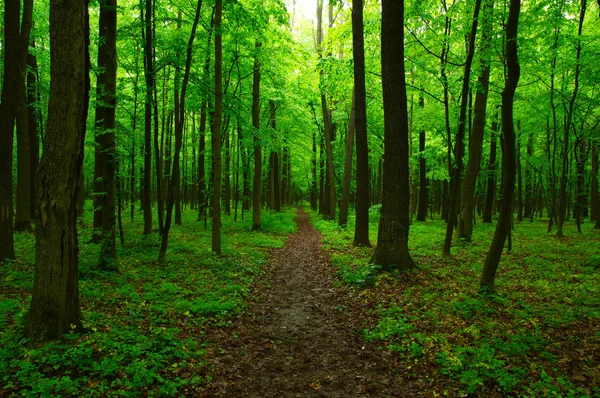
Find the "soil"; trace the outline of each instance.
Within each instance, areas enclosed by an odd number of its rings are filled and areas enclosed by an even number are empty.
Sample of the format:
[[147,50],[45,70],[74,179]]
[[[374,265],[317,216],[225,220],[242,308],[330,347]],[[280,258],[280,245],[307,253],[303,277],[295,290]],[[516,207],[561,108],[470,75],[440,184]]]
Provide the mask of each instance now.
[[216,336],[219,348],[210,364],[214,379],[202,394],[213,397],[344,397],[361,396],[368,397],[411,396],[416,394],[403,386],[403,372],[390,354],[364,341],[361,331],[352,330],[352,305],[348,305],[352,292],[335,286],[335,271],[321,245],[321,236],[309,222],[309,215],[299,207],[296,220],[299,229],[281,249],[276,250],[265,274],[265,281],[254,291],[247,313],[236,321],[232,328],[221,330],[221,337]]

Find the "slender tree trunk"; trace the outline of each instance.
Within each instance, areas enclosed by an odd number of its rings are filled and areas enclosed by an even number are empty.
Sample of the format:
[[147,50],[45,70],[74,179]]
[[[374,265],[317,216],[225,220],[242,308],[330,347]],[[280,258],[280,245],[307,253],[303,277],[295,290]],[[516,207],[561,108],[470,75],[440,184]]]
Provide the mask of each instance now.
[[591,204],[590,221],[592,222],[598,220],[599,216],[598,197],[598,148],[597,140],[591,140],[592,152],[592,159],[591,190],[590,202]]
[[352,107],[348,123],[346,139],[345,157],[344,162],[344,173],[342,185],[342,195],[340,203],[340,209],[338,219],[338,225],[341,227],[345,227],[347,223],[348,215],[349,199],[352,176],[353,155],[354,145],[355,119],[355,92],[353,92],[352,103]]
[[158,261],[164,260],[168,246],[168,240],[172,218],[172,214],[175,203],[175,184],[179,183],[176,179],[176,175],[179,171],[179,163],[185,119],[185,106],[187,87],[191,69],[192,62],[193,44],[201,12],[202,0],[198,0],[194,19],[189,39],[187,45],[185,69],[184,75],[182,83],[179,104],[179,114],[176,119],[177,121],[175,128],[175,148],[173,174],[168,187],[167,205],[165,223],[161,241],[161,246]]
[[[152,99],[154,83],[153,55],[152,12],[152,0],[145,0],[145,31],[141,31],[145,34],[144,41],[144,57],[146,90],[145,103],[145,119],[144,162],[143,185],[143,203],[144,225],[144,234],[150,234],[152,231],[152,203],[151,190],[152,134]],[[157,172],[157,187],[161,185],[158,179],[160,175]],[[158,201],[162,200],[159,196]]]
[[213,160],[214,186],[212,200],[212,209],[213,213],[212,222],[212,251],[219,255],[221,254],[221,183],[222,166],[221,149],[221,134],[222,112],[223,101],[222,78],[222,37],[221,33],[222,9],[223,5],[221,0],[216,0],[215,13],[215,27],[216,31],[215,36],[215,106],[213,140]]
[[506,24],[506,56],[507,78],[502,96],[502,105],[503,155],[502,170],[503,174],[502,185],[502,199],[499,218],[482,273],[480,284],[482,290],[492,294],[495,290],[495,276],[502,254],[503,247],[511,228],[512,210],[512,199],[514,191],[515,177],[514,165],[516,161],[515,134],[513,116],[513,102],[520,75],[520,68],[518,59],[517,40],[518,23],[520,10],[520,0],[510,0],[509,12]]
[[312,166],[311,171],[311,192],[310,196],[311,210],[317,211],[318,207],[317,194],[317,156],[316,135],[316,131],[313,130],[312,137],[312,153],[311,162]]
[[464,145],[464,137],[467,120],[466,116],[469,93],[469,86],[472,60],[474,56],[476,35],[478,23],[481,0],[476,0],[473,15],[471,30],[468,42],[468,49],[463,78],[463,82],[459,120],[454,149],[455,163],[452,170],[451,178],[450,201],[447,226],[443,249],[443,255],[448,256],[450,252],[453,231],[457,217],[457,210],[459,199],[459,193],[463,163]]
[[[37,76],[38,67],[37,66],[37,60],[35,56],[31,54],[27,54],[27,94],[29,107],[28,108],[30,152],[30,175],[31,187],[30,206],[30,219],[35,220],[35,175],[38,168],[39,160],[39,127],[42,122],[38,108],[40,106]],[[81,192],[84,191],[82,186]]]
[[487,1],[484,9],[483,20],[481,32],[482,52],[480,63],[482,68],[482,72],[478,79],[477,91],[475,98],[475,102],[473,127],[469,137],[469,153],[467,165],[461,189],[460,212],[457,228],[457,234],[459,239],[464,239],[471,242],[474,220],[475,190],[480,169],[485,128],[490,69],[489,40],[489,34],[492,30],[492,21],[493,1]]
[[252,226],[253,231],[261,229],[261,203],[262,171],[262,155],[260,131],[260,63],[258,58],[258,54],[261,44],[258,40],[255,44],[255,52],[253,82],[252,111],[252,120],[254,140],[254,169],[253,192],[253,201],[252,205],[253,209]]
[[521,158],[521,124],[520,120],[517,120],[517,141],[516,145],[517,151],[516,158],[517,180],[517,221],[522,222],[523,218],[523,193],[522,195],[523,187],[522,177]]
[[[419,149],[420,153],[419,158],[419,201],[418,208],[417,221],[426,221],[428,204],[428,195],[426,171],[426,162],[425,158],[423,154],[425,150],[426,140],[426,134],[425,130],[421,130],[419,134]],[[424,98],[420,96],[419,103],[420,108],[424,109]]]
[[560,184],[558,217],[557,236],[562,238],[563,234],[563,227],[565,219],[565,214],[568,197],[566,193],[567,175],[569,163],[568,159],[569,137],[574,110],[575,101],[576,101],[579,88],[579,78],[581,70],[580,58],[581,56],[581,39],[582,31],[586,10],[587,0],[581,0],[581,4],[576,53],[576,61],[574,83],[573,93],[569,102],[564,129],[563,144],[563,167],[561,175]]
[[393,0],[382,0],[381,56],[384,117],[384,133],[383,194],[377,246],[371,262],[380,265],[386,270],[393,266],[403,270],[411,269],[416,266],[408,250],[409,218],[408,208],[410,199],[409,190],[408,141],[408,119],[404,61],[404,3]]
[[230,134],[228,130],[224,132],[225,136],[225,168],[223,197],[224,211],[225,214],[230,215],[231,213],[231,165],[231,155]]
[[45,147],[39,169],[36,202],[36,263],[31,307],[27,317],[25,333],[32,342],[59,339],[64,333],[82,328],[78,291],[78,251],[76,200],[80,188],[78,183],[83,161],[84,127],[87,114],[86,91],[89,87],[89,81],[86,77],[86,62],[87,50],[86,43],[87,21],[86,2],[77,0],[50,3],[50,60],[51,85]]

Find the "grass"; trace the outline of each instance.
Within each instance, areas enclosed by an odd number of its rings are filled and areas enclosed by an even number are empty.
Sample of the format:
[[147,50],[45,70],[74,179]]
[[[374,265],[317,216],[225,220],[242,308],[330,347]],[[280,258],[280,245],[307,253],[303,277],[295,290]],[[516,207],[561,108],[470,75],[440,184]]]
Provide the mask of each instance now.
[[[480,275],[495,226],[481,223],[476,224],[473,243],[455,242],[450,258],[441,257],[441,251],[446,225],[439,219],[422,223],[414,221],[410,230],[410,250],[420,269],[406,273],[379,273],[377,267],[369,263],[373,249],[352,247],[354,221],[351,217],[347,230],[337,227],[336,223],[324,221],[313,215],[313,222],[323,235],[324,247],[339,270],[339,283],[350,286],[358,292],[355,305],[356,312],[365,315],[362,324],[366,340],[378,342],[382,348],[396,353],[399,359],[398,371],[429,396],[445,396],[600,397],[600,271],[597,266],[600,249],[598,232],[591,223],[583,224],[583,234],[577,234],[574,224],[566,223],[565,239],[546,233],[547,220],[526,221],[515,225],[512,252],[503,254],[496,281],[497,294],[487,298],[478,293]],[[378,213],[371,211],[370,242],[376,242]]]
[[[118,246],[118,272],[104,272],[97,269],[98,247],[89,243],[92,230],[83,228],[80,237],[79,286],[84,324],[89,330],[88,334],[66,334],[63,340],[34,348],[28,346],[23,334],[24,320],[30,305],[35,254],[35,240],[32,234],[15,234],[17,259],[0,266],[0,396],[138,396],[142,393],[157,396],[191,395],[210,380],[210,374],[205,365],[205,354],[209,343],[206,331],[215,327],[228,327],[234,317],[244,309],[246,298],[254,281],[260,276],[271,248],[282,247],[290,233],[295,231],[294,210],[277,213],[262,212],[263,231],[251,233],[251,217],[234,222],[232,216],[223,216],[223,257],[215,256],[210,249],[210,221],[207,229],[196,220],[196,211],[183,211],[183,225],[171,228],[169,250],[164,264],[157,264],[159,245],[158,235],[144,236],[141,214],[136,214],[136,221],[124,220],[125,246]],[[91,225],[91,211],[86,211],[86,225]]]

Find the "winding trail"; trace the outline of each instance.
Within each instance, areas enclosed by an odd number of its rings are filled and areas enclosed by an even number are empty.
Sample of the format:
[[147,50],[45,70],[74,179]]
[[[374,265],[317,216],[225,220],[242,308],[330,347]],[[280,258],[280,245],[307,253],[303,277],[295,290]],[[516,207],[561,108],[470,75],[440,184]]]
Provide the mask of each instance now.
[[350,323],[351,315],[346,313],[348,293],[332,285],[334,270],[321,246],[321,236],[309,222],[309,215],[299,207],[296,220],[299,229],[281,249],[276,250],[265,275],[268,282],[256,289],[247,314],[239,319],[232,329],[223,330],[219,349],[212,363],[214,379],[204,394],[213,397],[363,397],[413,396],[411,392],[402,389],[401,370],[388,353],[377,349],[376,345],[367,345],[361,335],[354,332]]

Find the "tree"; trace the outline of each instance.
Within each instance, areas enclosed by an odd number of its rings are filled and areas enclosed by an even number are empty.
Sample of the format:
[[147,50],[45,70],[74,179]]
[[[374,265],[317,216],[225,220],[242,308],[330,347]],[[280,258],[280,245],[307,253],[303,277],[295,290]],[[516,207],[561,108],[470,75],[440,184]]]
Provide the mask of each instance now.
[[[142,29],[142,33],[144,40],[144,70],[146,87],[145,104],[144,128],[145,130],[143,151],[144,155],[143,194],[142,198],[144,221],[144,234],[150,234],[152,231],[152,199],[151,195],[152,139],[152,104],[154,84],[153,53],[153,34],[152,30],[153,12],[151,0],[145,0],[145,15],[144,20],[146,29]],[[157,185],[158,193],[160,193],[160,173],[157,177]],[[158,195],[158,202],[162,200],[160,195]],[[161,213],[159,210],[159,218]],[[157,168],[159,167],[157,161]]]
[[36,224],[36,261],[32,301],[26,324],[26,334],[33,341],[53,340],[73,329],[82,329],[78,292],[78,249],[76,201],[79,189],[79,176],[82,171],[84,131],[82,127],[87,116],[86,90],[88,85],[86,80],[86,2],[79,0],[53,0],[50,4],[51,85],[45,146],[38,173]]
[[96,153],[96,169],[99,173],[97,185],[99,192],[98,205],[100,209],[101,230],[99,267],[106,269],[116,269],[116,234],[115,211],[115,173],[117,166],[115,135],[116,80],[117,76],[117,57],[116,44],[117,22],[117,0],[102,0],[100,11],[100,42],[98,54],[99,60],[104,69],[100,73],[98,80],[104,86],[97,89],[101,92],[100,99],[101,103],[97,107],[101,108],[101,120],[102,126],[100,131],[96,131],[96,139],[99,146]]
[[413,269],[416,265],[410,254],[408,247],[409,223],[409,201],[408,132],[408,119],[404,59],[404,1],[382,0],[381,57],[384,118],[383,194],[377,246],[372,259],[372,263],[381,265],[385,271],[393,266],[403,270]]
[[212,221],[212,249],[217,255],[221,255],[221,196],[222,180],[221,176],[222,172],[221,141],[221,131],[223,102],[222,61],[222,34],[221,30],[222,24],[222,0],[216,0],[215,14],[215,102],[214,123],[212,139],[213,159],[213,182],[212,211],[213,216]]
[[502,199],[500,207],[500,212],[494,235],[485,261],[480,283],[481,289],[489,293],[495,293],[495,276],[502,254],[503,247],[511,227],[512,213],[512,205],[516,175],[515,171],[516,157],[516,143],[513,115],[513,105],[514,97],[520,76],[520,67],[518,58],[517,39],[518,25],[520,10],[520,0],[510,0],[509,12],[506,24],[506,63],[507,77],[502,95],[502,129],[503,133],[502,188]]
[[261,46],[261,42],[255,41],[255,51],[253,80],[252,103],[252,122],[254,137],[254,169],[253,192],[252,209],[253,207],[252,230],[259,230],[261,226],[261,195],[262,173],[262,154],[261,143],[259,134],[260,124],[260,82],[261,78],[260,69],[260,65],[258,57],[258,52]]
[[[428,191],[427,187],[426,164],[426,160],[424,155],[426,140],[426,134],[425,130],[421,130],[419,134],[419,153],[420,151],[419,160],[419,201],[418,208],[417,221],[426,221],[428,204]],[[424,107],[424,98],[421,96],[419,100],[419,105],[422,110]]]
[[369,234],[369,184],[368,180],[369,176],[369,159],[367,133],[366,85],[365,80],[364,32],[363,13],[363,4],[362,0],[353,0],[352,15],[353,47],[354,69],[355,103],[354,113],[355,117],[357,163],[356,170],[357,183],[356,202],[356,218],[354,236],[354,245],[370,247]]

